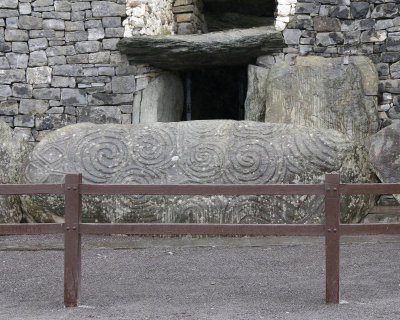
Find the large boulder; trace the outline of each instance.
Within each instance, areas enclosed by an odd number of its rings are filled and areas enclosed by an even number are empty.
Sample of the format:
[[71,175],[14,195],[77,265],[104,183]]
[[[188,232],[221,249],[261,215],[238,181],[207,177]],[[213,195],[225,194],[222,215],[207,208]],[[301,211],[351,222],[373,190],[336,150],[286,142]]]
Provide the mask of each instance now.
[[[319,130],[301,126],[243,121],[218,120],[128,125],[107,125],[79,124],[65,127],[49,134],[36,146],[24,170],[25,183],[62,183],[65,173],[82,172],[84,183],[133,184],[243,184],[318,183],[323,182],[325,173],[341,172],[343,182],[366,182],[371,178],[364,149],[348,140],[343,134],[333,130]],[[291,223],[319,222],[324,219],[324,196],[237,196],[233,197],[215,196],[209,197],[163,196],[85,196],[83,203],[84,221],[137,222],[195,222],[218,223]],[[34,217],[44,220],[49,213],[63,215],[63,201],[56,197],[40,196],[24,199],[24,207]],[[342,221],[358,220],[369,206],[368,197],[342,199]]]
[[[374,65],[368,58],[360,56],[345,58],[325,58],[316,56],[302,57],[298,56],[294,61],[278,61],[269,71],[265,71],[260,79],[263,90],[249,90],[246,105],[247,120],[264,121],[270,123],[288,123],[323,129],[334,129],[344,134],[350,139],[360,142],[378,130],[377,96],[378,90],[378,75]],[[254,70],[249,68],[249,78],[254,80]],[[251,81],[253,88],[259,85]],[[264,114],[258,110],[265,110]],[[265,78],[267,72],[267,81]]]
[[[381,130],[371,137],[371,141],[369,151],[369,159],[371,166],[380,180],[385,183],[400,183],[400,123],[395,123]],[[400,202],[400,195],[398,194],[393,196]]]
[[[14,184],[19,183],[20,172],[23,162],[27,159],[31,149],[27,142],[13,132],[13,131],[5,122],[0,121],[0,184]],[[17,223],[21,221],[22,215],[20,204],[19,197],[15,196],[8,196],[0,195],[0,223]]]

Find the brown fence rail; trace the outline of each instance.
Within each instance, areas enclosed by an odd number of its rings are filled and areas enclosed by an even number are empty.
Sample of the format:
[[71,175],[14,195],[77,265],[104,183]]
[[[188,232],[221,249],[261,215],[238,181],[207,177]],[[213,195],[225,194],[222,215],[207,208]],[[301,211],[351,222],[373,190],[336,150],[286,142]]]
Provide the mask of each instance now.
[[[82,174],[66,174],[65,184],[19,185],[0,185],[0,194],[7,195],[36,194],[65,194],[65,223],[35,224],[0,224],[0,235],[23,234],[45,234],[64,233],[64,306],[77,306],[80,300],[81,282],[81,234],[126,234],[149,235],[239,235],[312,236],[325,236],[326,284],[326,302],[338,304],[339,300],[340,235],[380,234],[400,234],[400,224],[340,224],[340,194],[395,194],[400,193],[400,184],[340,184],[340,174],[326,174],[324,184],[292,185],[116,185],[82,184]],[[294,225],[286,224],[235,224],[156,224],[152,223],[128,224],[81,223],[81,216],[82,194],[99,195],[121,194],[172,195],[325,195],[325,224]]]

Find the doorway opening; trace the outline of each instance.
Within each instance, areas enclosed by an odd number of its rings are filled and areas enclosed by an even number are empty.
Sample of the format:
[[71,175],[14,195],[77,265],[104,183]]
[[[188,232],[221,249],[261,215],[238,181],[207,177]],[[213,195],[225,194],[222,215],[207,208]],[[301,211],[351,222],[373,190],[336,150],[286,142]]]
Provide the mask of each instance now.
[[202,120],[221,119],[244,120],[244,104],[247,92],[247,64],[240,66],[235,66],[206,69],[193,70],[185,74],[185,110],[183,116],[183,120]]
[[274,24],[274,15],[276,8],[276,4],[275,0],[203,0],[203,11],[207,26],[208,32],[219,31],[238,28],[248,28],[272,25]]

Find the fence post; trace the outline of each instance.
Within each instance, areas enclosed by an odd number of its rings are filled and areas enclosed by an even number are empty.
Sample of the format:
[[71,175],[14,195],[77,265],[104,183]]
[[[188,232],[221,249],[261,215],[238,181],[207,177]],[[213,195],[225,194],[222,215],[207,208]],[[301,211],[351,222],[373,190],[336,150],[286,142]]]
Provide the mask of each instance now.
[[325,177],[325,246],[326,268],[326,303],[339,304],[339,294],[340,290],[339,285],[340,255],[340,192],[339,188],[340,182],[340,174],[326,174]]
[[81,204],[80,185],[82,181],[82,174],[67,174],[65,178],[65,213],[64,236],[64,305],[67,307],[74,307],[78,305],[80,297],[81,275],[81,237],[79,227],[81,220]]

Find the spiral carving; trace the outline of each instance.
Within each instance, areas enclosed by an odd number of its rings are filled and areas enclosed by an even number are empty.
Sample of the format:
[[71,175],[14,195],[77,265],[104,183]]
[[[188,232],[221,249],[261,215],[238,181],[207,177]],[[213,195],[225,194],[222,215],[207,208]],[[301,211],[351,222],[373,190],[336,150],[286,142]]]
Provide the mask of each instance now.
[[92,132],[84,136],[77,144],[78,148],[76,155],[76,161],[80,164],[84,181],[95,183],[104,183],[108,181],[110,177],[126,165],[128,159],[129,151],[124,141],[126,140],[121,131],[113,130],[109,130],[104,133],[97,131]]
[[158,168],[167,168],[173,163],[171,159],[176,153],[176,149],[175,134],[169,131],[158,128],[148,129],[150,128],[145,128],[139,132],[133,148],[133,155],[135,160],[143,165]]
[[230,148],[231,152],[227,154],[228,160],[226,167],[226,177],[229,182],[234,183],[257,183],[264,184],[278,181],[279,177],[282,173],[281,163],[278,151],[274,149],[272,145],[262,141],[254,139],[247,140],[236,140]]
[[261,197],[253,196],[238,196],[231,200],[228,212],[228,216],[225,223],[231,223],[235,224],[240,223],[271,223],[271,212],[266,211],[266,204]]
[[221,178],[224,163],[223,156],[223,152],[218,145],[210,143],[199,143],[194,145],[188,146],[186,150],[189,154],[184,158],[184,161],[181,165],[183,170],[189,181],[205,183],[210,182],[214,182]]
[[[141,195],[127,195],[118,198],[118,202],[119,208],[123,209],[123,214],[116,220],[123,222],[127,221],[142,222],[154,222],[160,220],[157,216],[164,205],[165,198],[163,196]],[[122,169],[121,171],[114,175],[110,182],[112,184],[159,184],[164,182],[162,175],[158,172],[138,166],[130,166]]]

